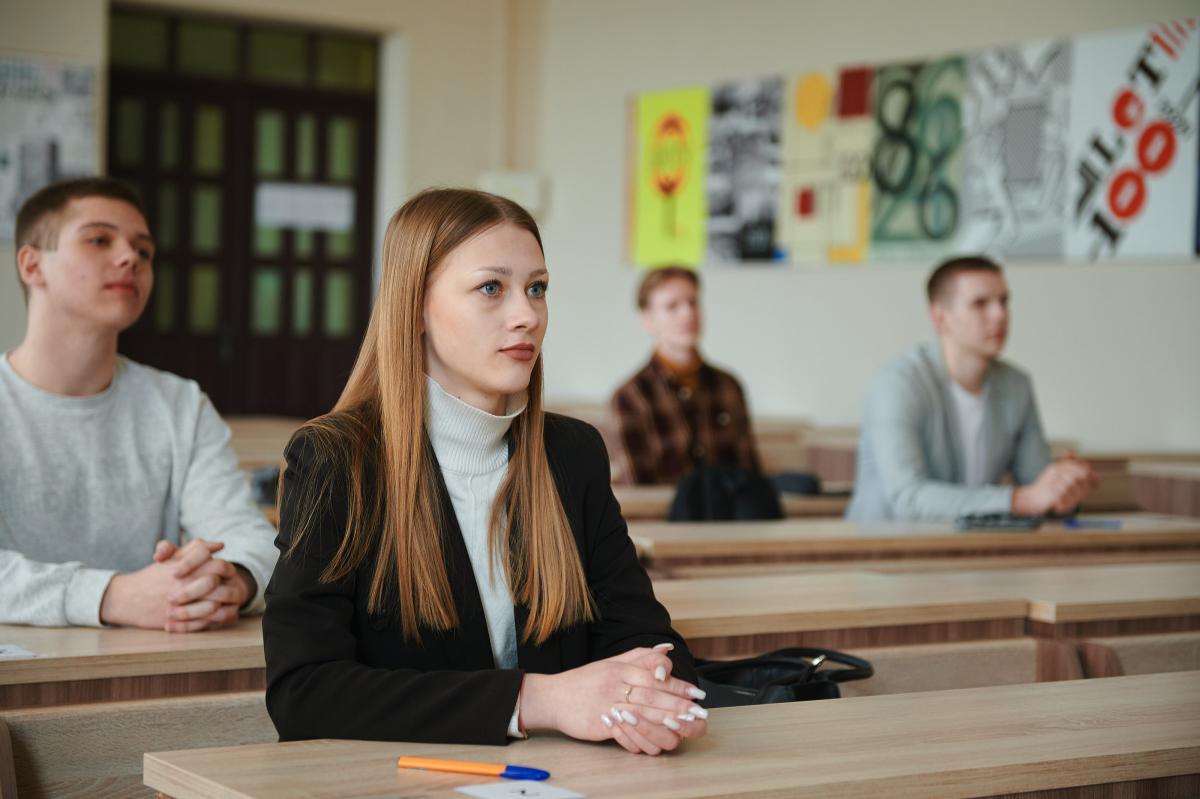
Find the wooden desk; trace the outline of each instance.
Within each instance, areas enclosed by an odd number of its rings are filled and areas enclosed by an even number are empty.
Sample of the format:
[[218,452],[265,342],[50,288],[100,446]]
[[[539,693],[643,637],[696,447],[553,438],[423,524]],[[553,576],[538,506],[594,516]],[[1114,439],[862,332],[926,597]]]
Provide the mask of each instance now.
[[[179,799],[208,799],[216,797],[383,796],[462,797],[453,788],[492,779],[397,769],[396,759],[400,754],[542,766],[552,771],[551,783],[591,796],[634,796],[650,799],[819,796],[976,797],[1111,783],[1157,795],[1195,795],[1200,785],[1200,672],[982,688],[713,710],[709,734],[673,754],[654,758],[630,755],[612,744],[591,744],[542,735],[504,747],[336,741],[314,741],[146,754],[144,761],[145,785]],[[807,755],[800,741],[819,741]]]
[[1200,518],[1200,462],[1174,461],[1135,461],[1129,464],[1129,473],[1134,495],[1142,506],[1152,510]]
[[[619,485],[612,488],[621,507],[622,515],[627,521],[642,520],[664,521],[667,517],[676,487],[669,485]],[[815,517],[839,517],[843,515],[849,502],[849,495],[826,494],[806,496],[785,494],[780,497],[785,515],[790,518]]]
[[1167,564],[889,574],[862,572],[765,575],[656,582],[655,591],[694,653],[706,657],[740,655],[786,646],[819,646],[842,648],[1007,638],[1031,634],[1049,638],[1200,630],[1200,562]]
[[282,466],[284,449],[292,434],[304,423],[304,419],[289,417],[265,416],[224,416],[224,420],[231,430],[232,435],[231,442],[241,468],[247,470],[270,466]]
[[265,688],[261,617],[251,617],[228,629],[186,634],[134,629],[58,628],[0,625],[0,643],[19,645],[40,657],[0,660],[0,709],[132,699],[141,699]]
[[968,532],[956,530],[951,522],[853,522],[841,519],[796,519],[760,522],[715,522],[693,523],[639,522],[630,525],[630,534],[654,568],[669,569],[674,566],[728,563],[751,563],[958,557],[1047,555],[1054,553],[1167,553],[1200,552],[1200,520],[1149,514],[1116,514],[1102,517],[1121,521],[1120,530],[1068,529],[1057,523],[1047,523],[1037,532]]

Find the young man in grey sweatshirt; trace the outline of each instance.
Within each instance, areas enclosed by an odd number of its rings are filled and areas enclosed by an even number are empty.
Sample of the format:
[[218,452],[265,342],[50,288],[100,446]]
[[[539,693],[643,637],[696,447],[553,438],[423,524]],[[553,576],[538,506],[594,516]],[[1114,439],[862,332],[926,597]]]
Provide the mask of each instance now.
[[139,200],[126,186],[107,178],[86,178],[55,184],[36,192],[19,210],[16,229],[17,269],[27,301],[27,333],[17,349],[0,356],[0,622],[40,625],[123,625],[183,632],[225,626],[264,607],[263,593],[275,564],[274,530],[258,511],[229,444],[230,431],[195,382],[132,362],[117,353],[118,334],[139,319],[152,289],[154,244]]
[[932,273],[926,288],[936,342],[916,346],[879,372],[869,390],[859,439],[854,494],[845,516],[853,520],[951,520],[963,514],[1011,513],[1025,515],[1069,512],[1097,485],[1092,467],[1072,455],[1053,462],[1042,428],[1029,376],[999,358],[1007,338],[1009,319],[1009,291],[999,266],[987,258],[967,256],[948,260]]

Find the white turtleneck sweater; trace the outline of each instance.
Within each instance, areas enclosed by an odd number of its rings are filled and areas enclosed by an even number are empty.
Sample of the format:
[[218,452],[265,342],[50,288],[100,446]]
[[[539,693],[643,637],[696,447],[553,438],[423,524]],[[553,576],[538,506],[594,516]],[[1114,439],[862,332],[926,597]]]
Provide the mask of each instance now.
[[[481,599],[496,668],[513,669],[518,666],[516,633],[513,604],[503,564],[491,557],[488,544],[491,509],[508,466],[507,434],[514,418],[525,410],[525,394],[509,396],[505,415],[496,416],[471,406],[448,393],[436,381],[426,376],[426,426],[465,544]],[[508,729],[510,736],[521,737],[518,725],[519,698]]]

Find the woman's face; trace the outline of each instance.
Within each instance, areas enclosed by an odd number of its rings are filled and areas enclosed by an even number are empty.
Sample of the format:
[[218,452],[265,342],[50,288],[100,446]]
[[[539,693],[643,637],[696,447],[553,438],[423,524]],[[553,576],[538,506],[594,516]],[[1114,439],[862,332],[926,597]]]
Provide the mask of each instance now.
[[504,222],[475,235],[455,248],[432,273],[426,291],[424,314],[425,365],[427,373],[448,392],[470,405],[493,414],[504,413],[506,396],[526,390],[534,364],[541,351],[548,315],[546,292],[549,276],[541,250],[531,232]]

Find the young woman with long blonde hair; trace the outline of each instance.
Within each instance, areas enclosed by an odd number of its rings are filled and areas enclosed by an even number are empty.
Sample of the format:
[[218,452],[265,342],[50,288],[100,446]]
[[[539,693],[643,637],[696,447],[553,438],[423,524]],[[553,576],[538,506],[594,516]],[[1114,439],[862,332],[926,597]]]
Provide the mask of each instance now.
[[510,200],[478,191],[440,189],[418,193],[394,215],[385,234],[381,283],[362,349],[342,395],[332,412],[307,423],[289,444],[281,498],[280,561],[267,592],[264,632],[267,666],[267,706],[282,739],[339,738],[498,744],[537,730],[554,730],[585,740],[613,739],[630,751],[657,754],[707,730],[692,660],[638,561],[609,484],[609,464],[598,432],[582,422],[542,411],[542,347],[547,321],[548,272],[536,223]]

